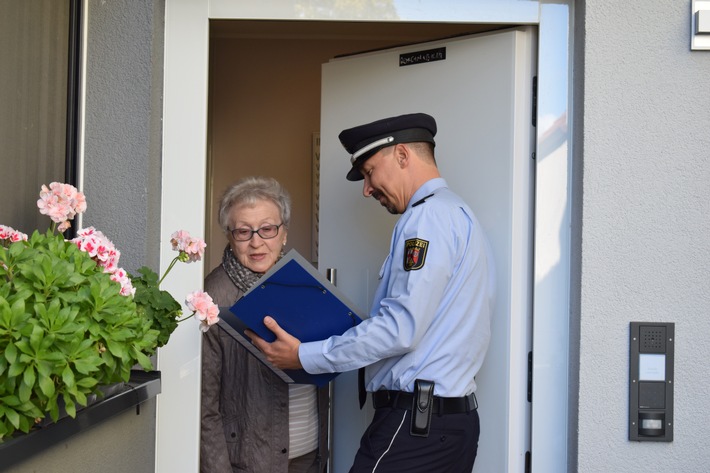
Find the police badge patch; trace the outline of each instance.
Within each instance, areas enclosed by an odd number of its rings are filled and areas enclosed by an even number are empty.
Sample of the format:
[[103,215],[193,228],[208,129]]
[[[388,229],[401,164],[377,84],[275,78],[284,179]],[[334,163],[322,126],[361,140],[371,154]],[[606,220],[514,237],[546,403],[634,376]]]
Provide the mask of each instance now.
[[421,269],[424,265],[429,242],[425,240],[416,238],[412,239],[405,240],[404,265],[404,270],[408,271]]

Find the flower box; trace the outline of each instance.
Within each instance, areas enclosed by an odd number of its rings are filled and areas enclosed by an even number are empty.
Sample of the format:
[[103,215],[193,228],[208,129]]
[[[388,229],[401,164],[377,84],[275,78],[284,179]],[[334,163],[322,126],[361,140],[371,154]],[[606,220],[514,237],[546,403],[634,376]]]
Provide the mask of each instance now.
[[177,253],[161,278],[151,268],[143,267],[133,276],[119,266],[120,251],[99,231],[91,227],[80,229],[73,240],[66,240],[61,233],[70,227],[70,220],[87,209],[83,193],[68,184],[51,183],[49,187],[43,185],[37,204],[41,212],[52,219],[53,225],[44,235],[35,230],[30,236],[0,224],[0,446],[17,439],[20,432],[33,435],[38,427],[45,428],[66,416],[73,418],[98,397],[100,406],[110,399],[107,386],[129,386],[138,374],[132,370],[138,365],[148,372],[154,369],[151,359],[158,348],[165,345],[179,322],[195,316],[204,332],[218,320],[218,309],[208,294],[198,290],[188,295],[184,304],[193,312],[182,318],[182,307],[171,294],[158,287],[177,262],[190,263],[202,259],[205,243],[182,230],[172,234],[170,242]]
[[39,424],[27,434],[19,432],[15,436],[0,443],[0,471],[40,453],[52,446],[64,441],[71,436],[91,428],[117,414],[135,406],[138,414],[142,403],[156,396],[161,392],[161,379],[159,371],[149,371],[133,370],[129,381],[125,383],[119,383],[101,388],[105,395],[96,399],[86,407],[77,411],[75,418],[65,416],[54,422],[49,419]]

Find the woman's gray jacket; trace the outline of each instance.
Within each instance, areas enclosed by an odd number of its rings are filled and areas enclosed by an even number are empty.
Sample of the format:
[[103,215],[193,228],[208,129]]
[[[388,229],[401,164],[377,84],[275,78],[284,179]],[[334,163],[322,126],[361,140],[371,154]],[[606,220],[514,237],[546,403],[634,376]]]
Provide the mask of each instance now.
[[[289,428],[288,423],[288,386],[237,342],[216,325],[203,335],[202,344],[201,432],[200,465],[201,473],[247,472],[252,473],[286,473],[288,469]],[[205,289],[219,307],[230,307],[243,293],[234,285],[220,264],[205,278]],[[327,386],[318,390],[320,472],[325,471],[327,457],[327,428],[328,390]]]

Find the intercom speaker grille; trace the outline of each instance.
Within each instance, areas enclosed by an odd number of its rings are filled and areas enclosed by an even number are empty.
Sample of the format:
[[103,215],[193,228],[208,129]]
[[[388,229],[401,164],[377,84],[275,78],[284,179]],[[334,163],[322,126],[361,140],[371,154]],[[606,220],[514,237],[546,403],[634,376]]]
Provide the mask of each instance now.
[[641,326],[639,329],[640,341],[639,351],[642,353],[665,353],[666,335],[666,331],[665,327],[651,326]]

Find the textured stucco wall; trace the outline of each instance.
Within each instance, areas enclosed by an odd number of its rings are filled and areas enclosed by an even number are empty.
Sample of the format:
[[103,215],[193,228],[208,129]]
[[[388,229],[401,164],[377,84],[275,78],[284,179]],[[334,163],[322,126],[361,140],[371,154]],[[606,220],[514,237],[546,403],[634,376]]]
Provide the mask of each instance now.
[[138,414],[136,408],[130,408],[97,425],[76,434],[38,454],[8,468],[3,473],[136,473],[154,473],[155,427],[156,398],[152,398],[140,405]]
[[88,207],[83,222],[84,226],[94,226],[104,232],[122,252],[119,264],[130,272],[145,264],[157,270],[159,258],[159,242],[170,235],[159,235],[160,211],[160,172],[162,141],[161,137],[164,23],[164,0],[141,1],[123,0],[89,0],[88,5],[88,33],[86,77],[86,113],[84,179],[83,189],[87,197]]
[[[582,126],[580,143],[583,158],[574,165],[583,167],[580,294],[578,446],[577,466],[579,472],[640,472],[659,471],[708,472],[710,451],[707,447],[710,412],[707,401],[710,384],[708,373],[710,320],[710,124],[710,51],[690,51],[690,0],[631,2],[599,0],[585,3],[583,15],[578,17],[576,40],[583,42],[583,56],[578,58],[578,67],[583,67],[583,80],[575,84],[583,89],[583,104],[578,104],[577,126]],[[628,407],[629,325],[631,321],[676,322],[674,441],[670,443],[628,442]]]

